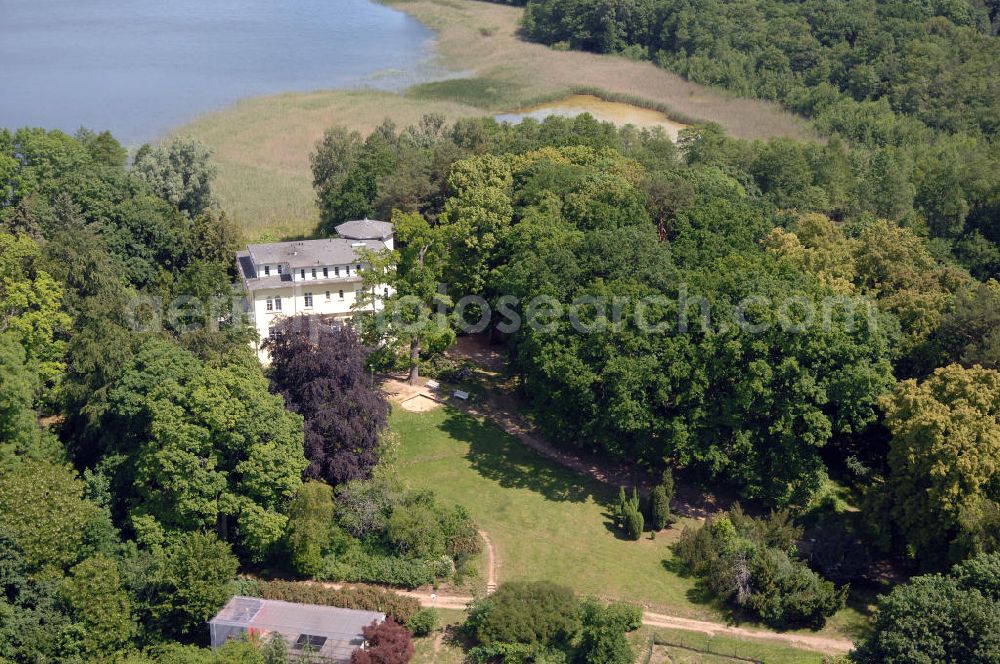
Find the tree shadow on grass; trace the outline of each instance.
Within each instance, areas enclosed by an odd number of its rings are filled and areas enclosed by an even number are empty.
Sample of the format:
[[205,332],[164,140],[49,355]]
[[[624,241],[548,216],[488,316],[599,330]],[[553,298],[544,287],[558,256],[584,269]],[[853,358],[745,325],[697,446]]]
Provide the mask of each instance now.
[[602,505],[610,504],[611,492],[604,487],[557,465],[529,449],[493,425],[462,412],[452,410],[440,427],[455,439],[469,444],[468,460],[481,476],[495,481],[505,488],[526,488],[539,493],[553,501],[584,502],[592,498]]

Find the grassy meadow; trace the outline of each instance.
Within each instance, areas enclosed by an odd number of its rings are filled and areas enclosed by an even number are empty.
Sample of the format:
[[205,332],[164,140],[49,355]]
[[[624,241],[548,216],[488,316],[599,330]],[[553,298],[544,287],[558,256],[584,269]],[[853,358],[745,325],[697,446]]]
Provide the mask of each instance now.
[[[687,618],[726,622],[733,618],[677,567],[669,548],[685,525],[685,519],[650,540],[648,533],[640,541],[628,541],[613,527],[609,507],[616,499],[616,490],[576,474],[538,455],[496,427],[456,410],[444,407],[423,414],[394,409],[390,424],[401,440],[396,467],[401,480],[410,487],[433,489],[442,499],[464,505],[479,525],[489,533],[497,548],[497,580],[547,579],[573,587],[577,592],[607,599],[626,599],[667,614]],[[865,607],[847,608],[834,616],[820,635],[847,638],[855,637]]]
[[522,41],[517,34],[521,9],[473,0],[390,0],[388,4],[408,13],[437,31],[438,64],[456,73],[453,79],[419,84],[399,94],[369,89],[289,93],[244,100],[222,110],[206,114],[172,133],[196,137],[212,148],[220,170],[215,189],[225,210],[239,222],[248,241],[289,239],[312,233],[318,218],[311,181],[309,155],[327,127],[341,125],[367,133],[388,116],[399,125],[411,124],[427,113],[439,113],[448,119],[512,111],[541,102],[557,100],[576,92],[585,92],[654,109],[682,122],[709,121],[721,123],[731,134],[742,137],[805,136],[811,132],[804,121],[773,104],[735,97],[719,90],[693,84],[651,64],[579,52],[562,52]]

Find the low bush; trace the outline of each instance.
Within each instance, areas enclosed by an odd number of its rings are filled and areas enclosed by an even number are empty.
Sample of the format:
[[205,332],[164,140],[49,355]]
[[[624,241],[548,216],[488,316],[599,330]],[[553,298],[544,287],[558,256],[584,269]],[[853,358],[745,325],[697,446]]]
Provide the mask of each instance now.
[[401,587],[410,589],[433,583],[440,568],[438,561],[411,559],[365,551],[359,547],[351,550],[342,556],[328,557],[322,571],[315,577],[321,580],[349,582],[374,583]]
[[413,635],[418,637],[427,635],[434,631],[438,625],[438,617],[437,613],[434,609],[426,608],[422,608],[412,615],[406,622],[406,627],[410,630]]
[[473,605],[464,629],[477,644],[468,654],[474,662],[502,661],[506,664],[529,662],[536,664],[564,664],[570,662],[591,662],[603,664],[632,664],[634,657],[625,634],[641,626],[641,608],[619,603],[607,605],[592,599],[580,603],[570,589],[548,582],[504,583],[494,595],[477,601]]
[[369,586],[358,586],[339,588],[330,588],[319,584],[283,581],[257,581],[252,584],[244,584],[241,589],[247,594],[261,598],[360,610],[381,612],[400,623],[405,624],[421,609],[418,599],[401,595],[392,591]]

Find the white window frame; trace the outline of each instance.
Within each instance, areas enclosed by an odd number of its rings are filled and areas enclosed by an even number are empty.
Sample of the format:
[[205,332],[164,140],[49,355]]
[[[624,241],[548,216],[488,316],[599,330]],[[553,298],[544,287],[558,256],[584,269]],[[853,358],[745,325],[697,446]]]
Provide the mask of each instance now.
[[304,307],[309,309],[313,308],[313,292],[305,292],[304,295]]

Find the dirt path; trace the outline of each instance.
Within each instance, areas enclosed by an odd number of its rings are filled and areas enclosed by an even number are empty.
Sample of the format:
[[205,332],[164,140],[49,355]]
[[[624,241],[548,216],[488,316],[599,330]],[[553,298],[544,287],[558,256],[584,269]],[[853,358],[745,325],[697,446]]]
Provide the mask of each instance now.
[[[643,625],[703,633],[712,636],[728,636],[736,638],[747,638],[780,642],[799,648],[834,655],[841,655],[850,651],[854,644],[849,640],[808,634],[784,633],[766,630],[746,628],[707,621],[694,620],[646,611],[643,617]],[[457,610],[465,610],[474,599],[471,595],[440,594],[430,590],[420,590],[408,591],[392,589],[399,594],[417,599],[423,607]],[[351,584],[323,583],[327,587],[339,588]]]
[[[469,360],[480,368],[478,377],[488,389],[486,400],[468,404],[455,404],[473,415],[488,419],[504,431],[540,454],[578,473],[614,487],[637,487],[645,494],[653,484],[653,478],[641,470],[624,466],[592,454],[558,448],[547,441],[530,421],[520,414],[522,409],[510,386],[504,382],[500,373],[506,363],[500,353],[481,336],[465,336],[448,352],[452,358]],[[704,518],[728,507],[732,500],[729,496],[714,495],[676,478],[675,496],[671,506],[674,513],[693,518]]]
[[661,614],[646,612],[643,618],[644,625],[698,632],[713,636],[729,636],[737,638],[749,638],[782,642],[800,648],[836,655],[846,654],[854,646],[850,640],[806,634],[784,633],[745,628],[704,621],[693,620]]
[[485,543],[487,556],[487,574],[486,593],[491,594],[496,591],[497,587],[496,562],[496,556],[495,545],[487,532],[479,529],[478,533]]

